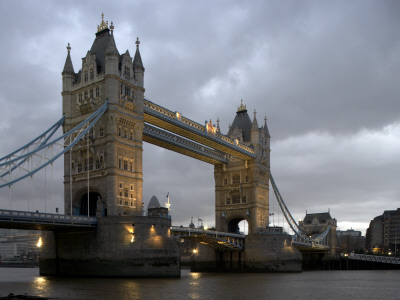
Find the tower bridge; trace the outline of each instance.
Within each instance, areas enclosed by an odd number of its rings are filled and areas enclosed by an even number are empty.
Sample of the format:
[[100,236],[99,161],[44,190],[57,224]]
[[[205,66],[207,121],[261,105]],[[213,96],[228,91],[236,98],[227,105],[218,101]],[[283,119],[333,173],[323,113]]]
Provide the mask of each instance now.
[[[43,134],[23,147],[0,159],[0,187],[11,186],[43,169],[61,156],[64,160],[64,198],[65,216],[7,211],[1,211],[0,226],[28,226],[50,230],[43,234],[45,246],[41,255],[41,274],[113,276],[179,276],[179,252],[170,235],[195,240],[208,247],[197,256],[196,266],[210,268],[216,260],[219,266],[227,262],[241,270],[260,271],[299,271],[301,267],[301,255],[291,244],[290,235],[268,235],[269,215],[269,184],[270,180],[279,204],[292,230],[298,247],[329,249],[325,242],[326,232],[315,238],[309,238],[294,220],[284,202],[271,175],[270,166],[270,136],[266,120],[262,126],[258,125],[255,111],[252,121],[242,102],[226,136],[210,121],[202,125],[175,111],[170,110],[145,98],[144,69],[137,38],[134,58],[127,49],[122,55],[118,50],[113,35],[114,25],[104,21],[103,16],[91,48],[83,58],[80,70],[75,72],[71,57],[71,46],[67,45],[67,55],[62,75],[62,96],[63,118]],[[215,217],[216,231],[203,232],[171,227],[171,221],[162,210],[146,217],[142,216],[143,191],[142,145],[144,141],[214,165],[215,191]],[[245,237],[235,232],[241,220],[248,221],[249,235]],[[62,125],[63,135],[56,137],[56,131]],[[55,229],[63,226],[67,229],[62,232]],[[77,220],[84,214],[88,219]]]

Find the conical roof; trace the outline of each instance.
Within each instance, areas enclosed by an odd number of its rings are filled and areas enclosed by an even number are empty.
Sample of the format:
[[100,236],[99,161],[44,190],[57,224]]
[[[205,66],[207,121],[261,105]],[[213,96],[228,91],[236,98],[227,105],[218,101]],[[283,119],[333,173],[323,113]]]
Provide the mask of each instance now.
[[66,60],[63,71],[63,73],[70,73],[75,74],[72,62],[70,55],[70,52],[71,48],[69,42],[67,48],[68,52]]
[[149,209],[150,208],[160,208],[161,206],[156,196],[153,195],[152,198],[151,198],[147,208]]
[[252,123],[247,113],[247,111],[245,108],[237,111],[236,115],[232,124],[228,132],[228,136],[230,136],[235,129],[236,128],[241,129],[244,143],[245,142],[250,142],[251,133]]
[[142,70],[144,70],[144,68],[141,57],[139,49],[140,42],[138,37],[137,39],[136,44],[136,50],[133,62],[134,68],[138,68]]
[[96,55],[96,61],[98,68],[99,73],[104,72],[105,68],[105,56],[106,52],[110,52],[111,54],[115,54],[119,55],[118,51],[116,47],[113,35],[110,34],[110,30],[107,28],[103,30],[96,33],[96,37],[94,41],[90,50],[90,54],[91,53]]

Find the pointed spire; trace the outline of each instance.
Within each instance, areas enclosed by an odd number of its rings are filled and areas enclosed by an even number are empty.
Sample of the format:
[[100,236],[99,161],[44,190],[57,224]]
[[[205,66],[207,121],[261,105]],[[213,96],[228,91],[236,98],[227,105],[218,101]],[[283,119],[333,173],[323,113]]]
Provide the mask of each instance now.
[[104,31],[102,30],[108,29],[108,21],[105,22],[104,19],[104,13],[101,14],[102,20],[100,24],[100,25],[97,26],[97,32]]
[[256,117],[256,110],[254,110],[254,117],[252,125],[252,128],[250,129],[254,130],[258,130],[258,123]]
[[111,23],[110,27],[111,35],[113,35],[114,26],[112,20]]
[[117,48],[115,42],[113,35],[111,35],[106,48],[106,55],[114,55],[119,56],[119,53]]
[[136,45],[136,52],[134,57],[134,61],[133,62],[134,68],[138,68],[142,70],[144,70],[144,69],[140,53],[139,48],[140,42],[138,36],[137,39],[135,43]]
[[219,117],[217,117],[217,122],[216,120],[217,124],[217,131],[220,132],[220,127],[219,123],[220,123]]
[[70,55],[71,47],[69,42],[66,48],[67,48],[67,56],[63,71],[63,73],[70,73],[75,74],[72,62]]
[[269,133],[269,131],[267,125],[267,119],[265,115],[264,122],[265,120],[264,127],[264,132],[265,136],[269,138],[271,137]]

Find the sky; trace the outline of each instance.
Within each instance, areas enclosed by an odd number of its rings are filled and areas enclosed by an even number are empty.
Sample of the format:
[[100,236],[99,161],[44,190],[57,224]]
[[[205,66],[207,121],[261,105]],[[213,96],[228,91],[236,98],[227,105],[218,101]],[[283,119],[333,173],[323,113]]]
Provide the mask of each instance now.
[[[10,1],[0,0],[0,108],[0,156],[6,155],[49,127],[62,116],[61,75],[67,53],[67,43],[71,44],[71,57],[76,72],[81,68],[81,59],[91,47],[103,11],[106,19],[115,25],[114,34],[119,53],[134,53],[136,37],[141,38],[140,50],[145,70],[145,96],[152,101],[202,124],[206,120],[219,118],[222,133],[226,134],[242,98],[252,120],[255,109],[259,125],[267,117],[271,140],[271,172],[288,207],[295,219],[303,219],[306,213],[329,212],[338,222],[338,230],[356,229],[364,233],[371,219],[387,210],[398,209],[400,196],[399,174],[400,166],[400,1],[210,1],[150,1]],[[143,198],[146,206],[153,194],[164,204],[166,193],[170,194],[173,224],[187,226],[193,216],[195,224],[200,217],[207,226],[214,226],[214,178],[212,165],[144,143],[143,147],[144,189]],[[63,207],[62,160],[41,175],[0,191],[0,208],[48,211]],[[271,225],[283,225],[283,216],[278,211],[274,195],[270,191]]]

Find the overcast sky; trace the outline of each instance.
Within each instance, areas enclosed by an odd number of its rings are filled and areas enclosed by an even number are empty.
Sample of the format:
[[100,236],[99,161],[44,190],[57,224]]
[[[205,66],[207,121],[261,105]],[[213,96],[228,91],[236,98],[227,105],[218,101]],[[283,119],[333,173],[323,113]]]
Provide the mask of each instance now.
[[[296,219],[304,218],[306,210],[310,213],[330,211],[341,230],[353,228],[365,232],[371,219],[387,210],[400,208],[400,165],[400,1],[137,1],[39,1],[1,1],[0,5],[0,156],[7,154],[53,124],[62,115],[61,74],[67,53],[66,46],[69,41],[72,48],[71,54],[75,72],[81,68],[81,59],[91,47],[103,11],[106,20],[113,21],[116,44],[121,54],[128,50],[134,55],[136,36],[141,40],[140,49],[145,69],[145,94],[148,99],[200,123],[219,117],[222,132],[226,134],[242,98],[252,120],[253,109],[257,111],[258,124],[262,124],[266,115],[271,136],[271,171],[288,207]],[[168,191],[171,197],[173,224],[188,225],[191,216],[203,219],[207,225],[214,226],[214,187],[213,166],[148,144],[144,144],[144,199],[146,206],[151,196],[156,195],[162,204]],[[62,161],[36,181],[45,181],[46,188],[33,188],[33,180],[15,186],[11,191],[11,208],[54,211],[55,207],[63,207]],[[7,188],[0,191],[0,207],[10,208],[10,192]],[[278,213],[274,195],[270,192],[270,208],[275,211],[275,225],[282,225],[282,215]]]

